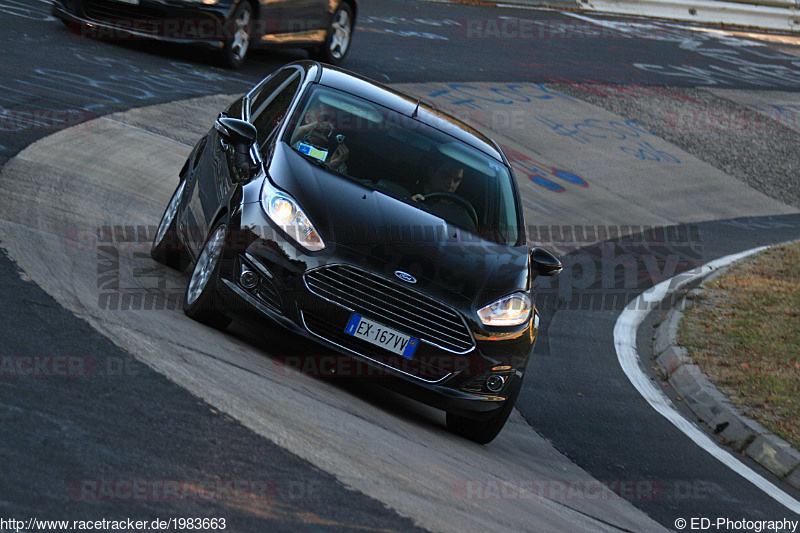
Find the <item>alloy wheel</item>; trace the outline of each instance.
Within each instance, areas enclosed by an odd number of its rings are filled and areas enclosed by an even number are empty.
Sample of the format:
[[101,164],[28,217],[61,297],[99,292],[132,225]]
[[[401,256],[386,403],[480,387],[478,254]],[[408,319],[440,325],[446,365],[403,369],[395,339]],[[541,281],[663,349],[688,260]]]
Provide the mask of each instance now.
[[223,250],[225,239],[227,229],[225,225],[220,225],[212,236],[207,242],[193,271],[187,293],[186,304],[191,305],[199,298],[206,288],[212,276]]
[[330,44],[330,52],[332,57],[336,59],[342,59],[348,50],[352,29],[352,24],[349,12],[342,8],[338,12],[331,26],[332,32],[332,36]]
[[250,42],[250,35],[251,13],[249,9],[243,9],[239,15],[234,21],[234,27],[235,31],[233,41],[231,45],[231,53],[236,61],[242,61],[246,55]]
[[182,181],[170,201],[158,227],[156,235],[153,242],[154,246],[158,245],[163,239],[177,212],[185,185],[185,181]]

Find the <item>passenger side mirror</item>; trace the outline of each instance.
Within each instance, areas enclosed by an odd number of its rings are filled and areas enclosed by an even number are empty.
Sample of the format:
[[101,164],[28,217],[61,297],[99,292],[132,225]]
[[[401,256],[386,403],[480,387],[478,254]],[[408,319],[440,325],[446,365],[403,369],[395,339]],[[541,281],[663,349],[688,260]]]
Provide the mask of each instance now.
[[530,253],[531,262],[533,270],[536,275],[547,276],[553,276],[559,274],[562,270],[562,263],[557,257],[550,252],[542,248],[534,247]]
[[222,115],[215,121],[215,127],[225,145],[230,145],[233,149],[233,161],[228,160],[231,164],[231,176],[234,181],[239,182],[244,182],[250,179],[253,169],[249,155],[250,147],[256,142],[257,136],[257,131],[254,125],[248,122],[241,120],[227,117]]

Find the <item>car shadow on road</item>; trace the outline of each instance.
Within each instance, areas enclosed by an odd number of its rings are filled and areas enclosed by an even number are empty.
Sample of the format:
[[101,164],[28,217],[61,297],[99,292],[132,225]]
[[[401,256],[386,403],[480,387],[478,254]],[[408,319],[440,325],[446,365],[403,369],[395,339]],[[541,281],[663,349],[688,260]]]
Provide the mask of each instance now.
[[288,379],[299,374],[319,380],[338,389],[344,394],[349,394],[393,416],[421,426],[446,432],[444,412],[433,408],[395,392],[391,388],[391,384],[399,379],[357,361],[352,357],[340,354],[299,336],[287,335],[285,330],[259,322],[257,328],[253,328],[242,322],[233,322],[225,332],[250,346],[272,360],[272,367],[279,373],[284,373]]

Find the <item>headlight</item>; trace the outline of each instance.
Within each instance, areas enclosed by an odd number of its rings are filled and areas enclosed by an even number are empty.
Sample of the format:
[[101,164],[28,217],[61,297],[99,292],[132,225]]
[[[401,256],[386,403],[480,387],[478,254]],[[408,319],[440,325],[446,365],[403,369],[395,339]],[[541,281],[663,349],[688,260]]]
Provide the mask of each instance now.
[[519,292],[505,297],[484,307],[478,311],[479,318],[484,325],[493,326],[516,326],[524,323],[529,319],[531,311],[531,303],[530,298],[527,294]]
[[273,187],[266,179],[260,197],[262,207],[269,218],[302,246],[311,251],[318,251],[324,248],[325,244],[305,214],[300,208],[296,201],[287,194]]

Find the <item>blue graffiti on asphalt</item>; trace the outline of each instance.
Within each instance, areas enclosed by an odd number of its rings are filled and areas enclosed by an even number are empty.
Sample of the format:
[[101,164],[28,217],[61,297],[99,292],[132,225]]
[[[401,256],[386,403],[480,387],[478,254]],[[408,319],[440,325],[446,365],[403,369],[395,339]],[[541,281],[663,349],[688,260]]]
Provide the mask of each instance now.
[[800,105],[769,105],[765,106],[752,106],[752,108],[765,114],[780,123],[794,130],[800,131]]
[[654,135],[655,133],[642,124],[634,120],[616,121],[611,121],[596,119],[587,119],[569,125],[565,125],[545,116],[540,116],[535,119],[546,126],[557,134],[571,138],[581,143],[591,143],[593,139],[600,139],[625,140],[629,138],[638,138],[644,135]]
[[[615,141],[624,141],[632,139],[639,139],[646,136],[653,136],[657,134],[635,120],[613,121],[594,119],[586,119],[582,121],[566,125],[544,116],[540,116],[535,119],[557,134],[571,139],[582,144],[587,144],[599,139],[607,139]],[[680,163],[679,159],[665,151],[656,149],[649,142],[636,141],[632,147],[625,145],[619,146],[622,152],[639,159],[660,162]]]
[[428,98],[438,98],[446,96],[451,100],[448,104],[458,106],[464,106],[474,109],[483,109],[483,105],[490,104],[512,105],[532,102],[536,100],[546,100],[558,98],[573,102],[579,102],[577,98],[551,90],[541,84],[506,84],[501,86],[491,87],[487,89],[494,95],[488,96],[478,93],[482,90],[472,85],[457,83],[447,84],[448,89],[439,90],[428,93]]
[[662,150],[658,150],[647,142],[640,142],[633,148],[624,146],[620,147],[623,152],[639,159],[657,162],[665,162],[678,163],[682,162],[676,157]]

